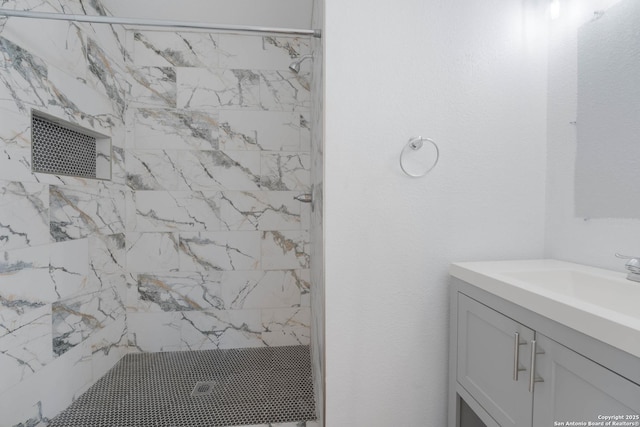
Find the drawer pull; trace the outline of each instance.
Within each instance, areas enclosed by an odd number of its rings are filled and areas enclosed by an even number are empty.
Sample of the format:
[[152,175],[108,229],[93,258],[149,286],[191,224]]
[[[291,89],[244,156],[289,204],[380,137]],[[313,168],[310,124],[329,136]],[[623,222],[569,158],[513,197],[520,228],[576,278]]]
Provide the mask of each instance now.
[[519,363],[519,351],[520,353],[519,347],[528,343],[525,341],[521,342],[520,337],[518,332],[514,332],[514,355],[513,376],[513,380],[518,381],[519,372],[527,370],[524,368],[520,368]]
[[531,340],[531,364],[529,382],[529,392],[534,392],[534,384],[537,382],[544,382],[544,379],[540,377],[536,377],[535,371],[536,361],[536,357],[538,354],[542,354],[546,353],[543,350],[537,351],[536,346],[536,340]]

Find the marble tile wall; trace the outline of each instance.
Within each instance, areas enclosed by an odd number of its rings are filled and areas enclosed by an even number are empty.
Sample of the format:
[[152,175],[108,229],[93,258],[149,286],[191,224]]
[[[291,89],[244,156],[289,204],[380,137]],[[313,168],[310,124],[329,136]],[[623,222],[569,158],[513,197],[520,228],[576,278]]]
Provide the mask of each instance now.
[[[127,191],[124,158],[126,95],[130,84],[123,78],[126,53],[123,44],[125,33],[122,28],[19,19],[0,20],[0,426],[43,425],[81,393],[125,353],[128,345],[124,301],[126,294],[125,200]],[[32,108],[111,136],[114,150],[113,179],[109,182],[31,173],[30,118]],[[2,1],[2,7],[57,12],[103,14],[99,1],[25,1]]]
[[[311,206],[293,200],[294,195],[311,192],[312,136],[310,68],[297,75],[287,69],[291,61],[311,51],[309,38],[244,36],[222,34],[125,31],[117,26],[14,19],[0,21],[0,313],[0,426],[41,426],[67,406],[128,351],[153,351],[309,344],[311,319]],[[30,116],[32,108],[112,136],[112,181],[100,181],[31,173]],[[2,8],[85,14],[108,14],[97,0],[4,0]]]
[[[325,336],[324,332],[325,310],[324,241],[324,223],[323,219],[324,205],[324,171],[323,100],[323,39],[314,38],[312,42],[312,53],[313,57],[312,72],[312,77],[311,138],[311,177],[313,200],[310,225],[311,255],[313,262],[311,266],[311,333],[312,340],[311,345],[312,367],[318,424],[324,426],[324,372]],[[324,6],[323,0],[315,0],[314,4],[313,17],[313,28],[321,28],[323,20],[322,13]]]
[[310,114],[311,100],[309,71],[296,75],[287,68],[293,60],[311,51],[309,38],[252,36],[195,32],[130,31],[127,42],[133,59],[129,70],[132,86],[127,118],[126,179],[129,190],[126,218],[126,261],[130,286],[126,302],[130,346],[140,351],[157,351],[310,344],[310,207],[292,199],[298,194],[310,192]]

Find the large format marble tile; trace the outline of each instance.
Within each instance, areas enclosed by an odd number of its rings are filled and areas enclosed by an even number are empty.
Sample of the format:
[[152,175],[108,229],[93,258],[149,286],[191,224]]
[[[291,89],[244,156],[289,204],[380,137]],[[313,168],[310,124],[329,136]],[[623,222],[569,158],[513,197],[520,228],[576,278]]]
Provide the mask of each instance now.
[[225,272],[224,281],[221,285],[222,298],[227,309],[239,310],[240,309],[279,308],[300,306],[303,293],[308,292],[308,283],[304,279],[299,271],[288,270],[275,271],[237,272]]
[[[85,33],[87,37],[95,40],[100,47],[110,59],[110,63],[121,67],[126,64],[131,63],[132,59],[130,49],[127,48],[127,34],[129,31],[124,26],[118,25],[107,25],[87,23],[77,23],[81,30]],[[89,3],[70,1],[66,0],[65,10],[78,9],[75,13],[107,16],[111,14],[104,6],[101,0],[93,1]],[[120,69],[121,77],[126,77],[126,73]]]
[[50,242],[49,227],[49,186],[36,183],[27,183],[4,181],[0,183],[0,249],[4,250],[45,244]]
[[134,107],[153,107],[176,108],[177,93],[176,70],[172,67],[144,67],[136,68],[128,67],[131,78],[131,94],[130,105]]
[[138,108],[134,110],[133,125],[135,140],[134,138],[135,149],[177,149],[210,150],[218,149],[218,114],[214,112],[205,112],[165,109]]
[[[146,313],[133,313],[129,315],[131,319],[130,339],[132,344],[142,351],[196,350],[238,348],[309,344],[309,307],[296,308],[241,310],[209,310],[178,312]],[[175,346],[176,339],[180,342],[180,346]]]
[[186,68],[181,67],[176,69],[177,77],[177,108],[201,111],[215,111],[226,108],[259,109],[260,105],[260,75],[251,70],[236,69],[232,70],[224,69]]
[[137,301],[134,310],[142,312],[173,311],[177,312],[210,309],[223,309],[225,304],[222,298],[223,273],[219,272],[188,273],[182,272],[167,274],[141,274],[137,275],[136,297]]
[[95,291],[115,287],[123,294],[125,294],[126,282],[125,278],[126,256],[126,238],[124,233],[109,235],[97,235],[89,237],[89,258],[88,289]]
[[290,71],[260,71],[260,99],[262,108],[271,111],[309,111],[311,103],[310,86],[307,74],[296,74]]
[[119,112],[113,110],[113,105],[111,100],[105,96],[91,89],[81,81],[71,76],[64,71],[47,63],[16,44],[0,36],[0,71],[0,99],[12,101],[14,110],[27,114],[33,108],[45,111],[50,114],[106,134],[119,120]]
[[297,231],[265,231],[262,235],[262,268],[266,270],[275,269],[305,269],[309,268],[311,263],[309,234],[307,230],[299,230]]
[[27,112],[30,106],[39,106],[46,105],[48,98],[52,97],[50,83],[48,79],[49,65],[40,58],[4,36],[0,36],[1,53],[0,58],[0,81],[2,82],[0,96],[4,100],[13,100],[18,111]]
[[[87,72],[87,62],[84,53],[85,35],[75,23],[70,22],[64,23],[47,20],[13,19],[8,19],[2,27],[2,36],[21,47],[32,54],[41,58],[49,64],[68,71],[79,78],[86,78]],[[10,2],[20,8],[24,2]],[[3,4],[3,8],[7,8],[8,4]],[[55,11],[48,7],[50,12]]]
[[196,350],[263,347],[260,310],[207,310],[205,311],[191,311],[182,313],[181,344],[181,350]]
[[24,112],[15,111],[15,106],[6,100],[0,100],[0,180],[20,182],[36,182],[36,178],[31,172],[31,120],[30,115]]
[[307,307],[297,307],[299,308],[277,309],[263,309],[261,314],[264,331],[262,335],[265,344],[271,346],[302,345],[309,345],[310,341],[310,309]]
[[239,270],[254,270],[260,268],[260,233],[255,231],[244,231],[240,232],[214,232],[180,233],[180,271]]
[[128,150],[126,159],[127,185],[133,190],[182,190],[186,189],[182,182],[183,182],[181,169],[178,163],[180,154],[180,151],[164,150]]
[[294,152],[288,153],[271,153],[263,152],[261,155],[261,184],[265,189],[281,191],[292,190],[290,191],[310,192],[310,155],[307,153]]
[[92,376],[94,381],[100,378],[122,358],[128,351],[128,331],[127,327],[126,316],[119,317],[113,322],[102,329],[93,334],[88,341],[91,353]]
[[[122,125],[122,109],[114,109],[114,103],[107,95],[96,90],[62,70],[55,67],[48,67],[47,75],[45,83],[47,91],[43,96],[42,111],[78,125],[109,136],[112,128]],[[34,106],[38,108],[39,104]]]
[[48,68],[46,63],[20,46],[0,35],[0,68],[1,72],[0,77],[0,99],[13,101],[16,111],[28,112],[30,107],[36,105],[45,105],[47,93],[49,89],[47,80]]
[[219,68],[218,40],[220,35],[211,33],[197,32],[142,31],[134,31],[133,36],[133,62],[135,66],[142,67],[147,66],[166,67],[170,66],[179,67]]
[[89,257],[89,268],[97,275],[103,273],[120,273],[124,271],[126,267],[126,237],[124,233],[118,233],[110,235],[94,235],[89,238],[89,245],[88,249]]
[[277,191],[244,192],[234,191],[223,191],[220,198],[220,216],[223,229],[232,230],[295,230],[301,228],[301,203],[293,198],[300,193],[295,192]]
[[174,271],[179,269],[182,255],[179,255],[178,249],[179,243],[178,233],[145,233],[129,232],[126,235],[127,247],[127,254],[126,259],[128,272],[161,272]]
[[14,329],[23,324],[21,318],[29,313],[57,300],[59,296],[54,285],[52,277],[49,273],[50,245],[42,245],[33,247],[12,250],[1,253],[2,257],[0,264],[0,322],[3,328]]
[[46,306],[30,314],[29,320],[24,322],[21,326],[14,328],[3,334],[0,333],[0,378],[0,394],[4,391],[37,372],[54,358],[51,347],[52,337],[51,323],[52,319],[50,306]]
[[127,160],[127,182],[130,188],[137,190],[159,190],[178,191],[187,190],[194,191],[233,190],[246,191],[259,190],[261,177],[260,172],[261,165],[260,152],[256,151],[232,151],[160,150],[133,150],[128,153]]
[[115,143],[120,144],[124,144],[124,136],[119,134],[124,134],[124,129],[118,129],[118,139],[114,144],[114,139],[112,139],[111,164],[111,183],[119,186],[123,186],[127,184],[126,169],[126,152],[123,146],[115,145]]
[[260,151],[232,151],[228,152],[216,151],[180,151],[179,156],[180,177],[182,181],[182,188],[193,190],[256,190],[260,189],[261,173]]
[[308,274],[303,270],[257,271],[227,271],[185,272],[146,274],[138,274],[134,294],[128,299],[132,311],[141,312],[218,310],[231,309],[231,310],[256,309],[265,307],[282,308],[302,306],[303,299],[309,292]]
[[89,386],[92,380],[90,359],[88,349],[81,344],[72,349],[63,356],[54,359],[39,370],[36,375],[29,375],[20,382],[0,393],[0,409],[3,425],[16,426],[22,425],[35,426],[48,426],[48,419],[52,418],[65,408]]
[[124,232],[124,191],[110,189],[51,186],[50,191],[50,209],[51,221],[50,226],[52,238],[57,241],[82,238],[95,233],[107,235]]
[[[39,408],[38,419],[46,422],[68,406],[84,392],[93,382],[89,340],[82,343],[72,348],[62,356],[57,357],[40,370],[37,375],[33,375],[10,390],[13,394],[13,408],[17,412],[26,405],[32,404]],[[0,411],[4,408],[0,404]],[[3,411],[3,421],[5,412]]]
[[299,113],[295,112],[259,111],[221,110],[219,114],[220,118],[220,148],[227,150],[253,150],[276,151],[295,151],[301,149],[301,129],[304,124]]
[[175,351],[180,350],[182,319],[182,314],[179,312],[161,312],[139,313],[132,312],[127,314],[129,345],[132,349],[145,352]]
[[94,333],[104,328],[115,321],[124,314],[124,309],[121,301],[114,289],[110,288],[102,291],[83,295],[55,302],[52,306],[53,322],[53,350],[56,355],[60,356],[85,340]]
[[57,297],[61,299],[67,298],[71,296],[92,291],[89,286],[89,239],[79,239],[52,244],[50,247],[50,260],[49,271]]
[[124,120],[124,113],[126,106],[125,96],[130,92],[130,84],[127,80],[122,67],[115,60],[111,59],[109,54],[92,38],[88,37],[86,40],[86,58],[88,63],[89,81],[96,90],[108,97],[112,104],[114,112],[117,112],[121,120]]
[[140,232],[161,231],[215,231],[220,230],[220,193],[207,191],[203,192],[199,191],[190,192],[184,191],[171,192],[159,191],[136,191],[133,196],[135,209],[135,224],[133,229]]
[[309,37],[269,36],[220,34],[219,38],[220,68],[237,69],[280,70],[287,70],[291,62],[306,54],[310,53]]

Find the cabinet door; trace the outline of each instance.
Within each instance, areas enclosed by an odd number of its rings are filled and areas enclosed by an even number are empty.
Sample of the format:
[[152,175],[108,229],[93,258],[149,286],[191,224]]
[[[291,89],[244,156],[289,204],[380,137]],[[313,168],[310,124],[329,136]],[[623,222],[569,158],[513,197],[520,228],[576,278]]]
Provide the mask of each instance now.
[[[530,344],[535,332],[463,294],[458,294],[458,345],[457,380],[495,420],[501,427],[516,427],[530,426],[532,418],[532,395],[528,390],[528,378],[530,355]],[[520,369],[516,380],[514,374],[514,366]],[[521,345],[516,344],[517,336]]]
[[536,356],[536,374],[544,381],[535,383],[534,398],[534,427],[543,427],[565,425],[571,421],[589,423],[604,421],[603,425],[608,425],[602,416],[622,416],[616,421],[626,421],[632,424],[616,424],[618,425],[639,425],[640,419],[640,386],[628,380],[558,343],[538,333],[536,340],[538,349],[545,352]]

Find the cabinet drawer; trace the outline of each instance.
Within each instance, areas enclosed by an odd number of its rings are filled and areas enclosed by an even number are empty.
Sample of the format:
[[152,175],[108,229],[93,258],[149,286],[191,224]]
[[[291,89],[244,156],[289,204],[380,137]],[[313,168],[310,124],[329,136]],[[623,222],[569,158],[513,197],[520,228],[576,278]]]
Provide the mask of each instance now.
[[[530,345],[534,337],[534,331],[459,292],[458,297],[458,339],[457,380],[495,420],[501,427],[518,426],[526,426],[531,424],[533,399],[528,389],[528,374],[530,370]],[[518,368],[517,377],[514,369]],[[520,345],[515,344],[518,338]]]

